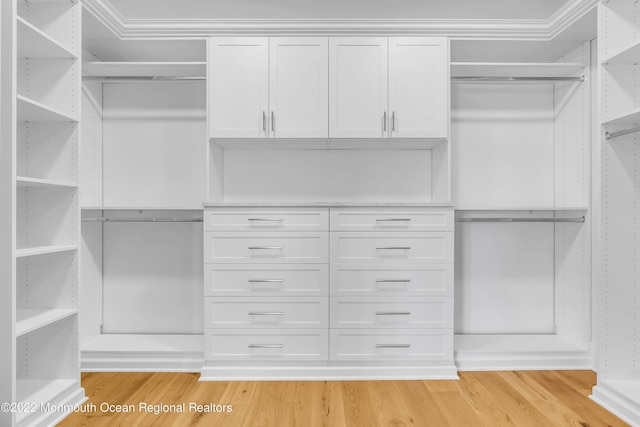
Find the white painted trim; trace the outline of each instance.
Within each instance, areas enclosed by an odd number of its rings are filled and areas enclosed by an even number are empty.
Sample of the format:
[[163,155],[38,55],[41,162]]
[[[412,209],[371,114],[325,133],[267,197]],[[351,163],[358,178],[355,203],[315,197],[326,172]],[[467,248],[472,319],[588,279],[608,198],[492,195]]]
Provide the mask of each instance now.
[[503,352],[481,353],[462,353],[456,352],[455,359],[459,371],[486,371],[523,370],[593,370],[593,360],[590,351],[578,352],[558,352],[550,351],[539,353],[524,352],[518,353],[514,352],[508,353]]
[[459,380],[455,366],[449,366],[370,366],[329,366],[311,367],[307,366],[293,367],[258,367],[222,366],[216,367],[206,366],[202,369],[200,381],[251,381],[262,380],[307,381],[320,380],[327,381],[380,380]]
[[594,401],[626,422],[636,426],[640,425],[640,406],[635,402],[630,401],[602,383],[593,388],[592,395],[588,396]]
[[84,6],[117,36],[124,39],[194,39],[212,36],[249,35],[370,35],[420,35],[445,36],[454,39],[485,39],[536,40],[546,41],[552,39],[579,19],[597,4],[599,0],[571,0],[548,19],[350,19],[315,19],[293,20],[258,19],[154,19],[127,19],[107,0],[83,0]]
[[199,372],[202,368],[204,360],[202,355],[183,354],[179,355],[175,353],[159,354],[155,354],[152,356],[147,353],[140,353],[123,352],[109,354],[89,355],[83,354],[81,361],[81,372]]

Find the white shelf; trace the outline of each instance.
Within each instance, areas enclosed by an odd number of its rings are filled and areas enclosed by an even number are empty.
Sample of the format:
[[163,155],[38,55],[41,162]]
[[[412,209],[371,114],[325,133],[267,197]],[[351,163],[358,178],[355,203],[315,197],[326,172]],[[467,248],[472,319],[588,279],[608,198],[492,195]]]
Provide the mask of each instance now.
[[618,126],[631,126],[635,125],[640,124],[640,108],[636,108],[626,112],[626,113],[602,122],[603,125]]
[[65,58],[78,59],[76,55],[51,37],[25,20],[21,17],[17,17],[17,22],[18,58]]
[[19,176],[16,178],[17,186],[20,187],[47,187],[70,188],[77,188],[78,184],[76,182],[42,179]]
[[631,65],[637,63],[640,56],[640,41],[636,41],[606,58],[602,60],[602,65]]
[[590,208],[586,207],[558,207],[540,206],[518,207],[501,206],[489,207],[458,206],[456,206],[455,209],[457,211],[586,211]]
[[[34,380],[18,379],[16,384],[17,398],[17,402],[24,403],[29,403],[34,402],[39,403],[52,402],[71,391],[80,387],[79,380],[75,379],[41,380]],[[29,412],[20,412],[16,414],[17,425],[33,414]]]
[[91,61],[83,63],[83,74],[88,76],[105,77],[200,77],[204,78],[206,74],[206,62],[113,62]]
[[484,76],[491,77],[566,77],[573,76],[583,70],[585,64],[577,63],[496,63],[474,62],[451,62],[451,77],[458,77]]
[[23,309],[18,309],[16,316],[16,336],[20,336],[74,315],[77,313],[77,309],[51,309],[47,310]]
[[27,122],[31,121],[36,122],[79,122],[78,117],[75,115],[66,113],[21,95],[17,95],[18,121],[23,121]]
[[203,208],[202,205],[198,205],[194,206],[129,206],[84,206],[80,208],[83,210],[113,210],[142,211],[202,211]]
[[42,255],[62,252],[73,251],[77,249],[77,245],[49,245],[47,246],[34,247],[28,248],[24,248],[16,250],[16,258],[29,257],[29,256]]
[[82,352],[120,352],[124,351],[128,352],[157,353],[202,353],[204,350],[203,335],[199,334],[195,335],[169,335],[121,334],[106,334],[95,337],[81,346]]

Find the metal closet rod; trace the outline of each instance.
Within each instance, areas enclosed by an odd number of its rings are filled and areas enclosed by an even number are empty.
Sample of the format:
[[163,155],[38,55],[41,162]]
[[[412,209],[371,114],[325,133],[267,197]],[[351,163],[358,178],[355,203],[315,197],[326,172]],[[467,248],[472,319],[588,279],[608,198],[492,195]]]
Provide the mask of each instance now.
[[202,76],[83,76],[82,79],[84,80],[107,81],[139,81],[143,82],[148,81],[197,81],[206,80],[206,77]]
[[616,138],[620,136],[621,136],[633,133],[640,131],[640,125],[637,125],[630,128],[613,132],[606,132],[605,135],[605,139],[608,140]]
[[203,222],[203,218],[181,217],[98,217],[96,218],[82,218],[81,222],[175,222]]
[[577,82],[584,82],[585,78],[583,74],[582,76],[572,77],[564,77],[526,76],[517,76],[519,77],[511,76],[452,76],[450,80],[461,82],[472,82],[476,81],[483,82],[510,82],[533,81],[554,81]]
[[456,218],[456,222],[540,222],[559,223],[563,222],[578,223],[585,223],[585,215],[580,217],[568,218],[521,218],[523,217],[515,218]]

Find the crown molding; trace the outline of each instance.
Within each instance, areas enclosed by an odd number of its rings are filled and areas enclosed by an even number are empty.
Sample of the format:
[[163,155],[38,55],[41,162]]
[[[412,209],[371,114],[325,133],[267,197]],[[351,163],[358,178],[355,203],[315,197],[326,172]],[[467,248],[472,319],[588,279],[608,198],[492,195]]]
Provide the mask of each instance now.
[[226,19],[222,20],[208,19],[127,19],[107,0],[82,0],[85,7],[120,39],[187,39],[202,38],[217,35],[409,35],[423,35],[446,36],[452,39],[513,40],[550,40],[570,26],[598,3],[598,0],[571,0],[548,19],[534,19],[530,20],[516,19],[388,19],[310,19],[288,20],[263,19],[241,20]]

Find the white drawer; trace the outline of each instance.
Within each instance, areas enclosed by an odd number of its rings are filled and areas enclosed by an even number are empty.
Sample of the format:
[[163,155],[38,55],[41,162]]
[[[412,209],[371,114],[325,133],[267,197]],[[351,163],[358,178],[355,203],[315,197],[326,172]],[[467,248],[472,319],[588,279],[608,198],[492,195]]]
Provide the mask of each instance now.
[[205,346],[204,355],[205,360],[233,361],[248,361],[255,360],[266,361],[289,360],[300,360],[315,361],[328,359],[328,334],[326,329],[309,330],[305,329],[291,330],[252,329],[244,330],[231,330],[205,329],[204,335]]
[[331,328],[453,328],[453,297],[400,298],[362,297],[337,297],[331,299]]
[[330,213],[330,230],[335,231],[454,231],[454,214],[453,209],[415,208],[331,208]]
[[326,297],[313,297],[309,298],[301,297],[265,297],[253,300],[243,297],[205,297],[204,317],[205,319],[204,328],[326,328],[328,324],[328,306]]
[[366,232],[336,232],[331,234],[331,263],[363,263],[380,264],[435,263],[452,263],[454,256],[453,232],[404,232],[388,233]]
[[333,329],[330,334],[330,360],[337,361],[374,361],[397,360],[422,361],[445,361],[453,359],[453,330],[413,330],[399,329],[377,330],[345,329]]
[[298,232],[294,233],[272,232],[204,232],[204,263],[328,263],[328,240],[326,232]]
[[328,231],[328,209],[316,208],[217,208],[204,210],[204,231]]
[[367,295],[389,296],[414,295],[453,295],[454,273],[452,264],[430,264],[425,266],[415,267],[411,266],[401,267],[370,266],[364,267],[357,265],[344,265],[332,266],[330,275],[331,291],[331,296],[346,295],[344,296]]
[[324,264],[301,264],[285,266],[277,265],[271,265],[205,264],[205,281],[204,296],[284,296],[328,296],[328,266]]

